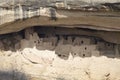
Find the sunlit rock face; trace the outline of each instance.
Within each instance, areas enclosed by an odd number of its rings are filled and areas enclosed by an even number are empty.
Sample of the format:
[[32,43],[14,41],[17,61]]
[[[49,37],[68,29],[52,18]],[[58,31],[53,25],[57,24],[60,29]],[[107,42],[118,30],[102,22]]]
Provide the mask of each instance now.
[[[98,1],[99,2],[119,2],[119,0],[91,0],[94,2]],[[86,1],[90,1],[88,0],[83,0]]]
[[120,56],[119,49],[119,44],[115,43],[108,42],[104,40],[100,37],[88,34],[88,32],[94,33],[96,32],[95,30],[85,29],[79,29],[51,27],[47,27],[43,26],[45,27],[34,27],[25,29],[19,32],[1,35],[0,36],[0,50],[1,48],[0,55],[0,62],[1,60],[0,67],[0,79],[1,79],[5,80],[8,79],[1,75],[9,76],[9,80],[17,79],[18,80],[47,80],[57,80],[61,79],[66,80],[81,80],[79,79],[88,80],[107,80],[105,79],[114,80],[119,80],[120,71],[119,69],[120,65],[119,54]]

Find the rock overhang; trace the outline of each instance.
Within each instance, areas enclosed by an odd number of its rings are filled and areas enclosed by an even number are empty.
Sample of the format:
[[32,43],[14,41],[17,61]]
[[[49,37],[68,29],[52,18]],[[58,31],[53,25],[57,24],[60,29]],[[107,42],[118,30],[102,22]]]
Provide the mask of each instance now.
[[[11,22],[0,25],[0,32],[1,36],[3,34],[13,33],[14,32],[18,32],[22,30],[27,28],[36,26],[43,27],[52,27],[50,28],[54,27],[58,27],[71,29],[87,29],[97,31],[95,32],[91,32],[93,37],[94,36],[100,37],[104,39],[109,42],[116,43],[120,44],[120,40],[119,36],[120,32],[120,21],[119,14],[117,13],[111,12],[113,13],[105,12],[107,13],[103,16],[98,16],[95,14],[101,15],[101,14],[103,15],[103,11],[102,13],[94,12],[85,12],[73,11],[65,10],[67,11],[63,10],[59,10],[57,11],[59,14],[66,15],[68,16],[63,18],[57,18],[56,16],[56,20],[51,20],[51,18],[49,17],[40,16],[24,19]],[[108,14],[109,16],[105,16]],[[115,16],[110,16],[112,15],[113,15]],[[89,35],[89,34],[85,34],[88,35]],[[85,32],[87,33],[87,31]]]

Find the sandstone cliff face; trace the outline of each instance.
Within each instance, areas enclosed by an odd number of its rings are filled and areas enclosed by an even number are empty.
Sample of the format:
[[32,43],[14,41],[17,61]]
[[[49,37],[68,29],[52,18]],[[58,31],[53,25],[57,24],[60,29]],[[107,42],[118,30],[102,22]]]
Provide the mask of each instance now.
[[[3,80],[55,80],[105,80],[119,80],[120,71],[119,69],[120,65],[120,61],[119,59],[120,55],[119,44],[113,43],[108,42],[101,38],[102,37],[91,36],[92,33],[96,33],[96,31],[92,30],[84,29],[54,28],[43,28],[35,27],[33,28],[29,28],[16,33],[13,33],[4,35],[0,35],[0,63],[0,79]],[[90,33],[87,36],[86,32]]]
[[[24,54],[28,54],[29,56],[25,55],[28,57],[27,59],[24,55],[19,52],[20,53],[13,53],[13,51],[11,56],[1,56],[0,58],[1,63],[0,64],[0,79],[3,80],[40,80],[61,80],[59,79],[66,80],[81,80],[79,79],[88,80],[102,80],[100,79],[107,80],[105,79],[114,80],[119,80],[120,70],[119,71],[120,64],[120,60],[116,58],[112,59],[113,58],[109,58],[102,56],[104,57],[93,57],[87,58],[74,57],[73,59],[72,55],[68,57],[70,58],[67,60],[62,59],[56,56],[55,58],[54,56],[54,60],[50,61],[50,56],[48,59],[47,57],[45,58],[43,54],[47,55],[48,56],[55,55],[55,53],[54,52],[46,51],[41,51],[34,49],[28,48],[30,49],[24,49],[26,50],[22,51]],[[31,58],[31,59],[37,61],[36,59],[38,58],[39,59],[39,63],[35,63],[30,61],[28,58]],[[33,56],[36,52],[37,56],[35,55]],[[1,54],[5,54],[4,52]],[[26,52],[28,53],[24,53]],[[34,57],[32,58],[30,57]],[[32,52],[29,52],[30,51]]]
[[[119,34],[120,36],[119,30],[120,32],[120,19],[119,12],[105,12],[107,13],[101,12],[83,12],[79,11],[65,10],[57,10],[57,11],[51,8],[37,8],[40,10],[30,11],[25,10],[26,14],[24,12],[24,7],[20,6],[19,8],[18,6],[18,13],[17,11],[9,10],[4,10],[3,8],[3,11],[0,17],[0,34],[5,34],[15,32],[17,32],[26,28],[33,26],[38,26],[39,24],[40,28],[42,26],[60,27],[71,28],[75,28],[92,29],[97,30],[99,31],[95,33],[91,33],[86,31],[86,34],[90,35],[88,34],[90,33],[92,35],[103,38],[104,39],[109,42],[116,43],[120,44],[119,43],[120,39]],[[111,37],[108,36],[111,35]],[[46,16],[48,17],[45,17]]]
[[[119,71],[120,63],[120,59],[119,61],[120,55],[120,17],[119,12],[105,12],[107,13],[101,12],[86,12],[67,10],[56,10],[52,8],[39,8],[32,11],[28,9],[23,10],[24,6],[19,5],[15,7],[15,9],[10,10],[4,9],[0,7],[1,12],[0,17],[0,80],[120,80],[120,69]],[[42,17],[46,15],[48,17]]]

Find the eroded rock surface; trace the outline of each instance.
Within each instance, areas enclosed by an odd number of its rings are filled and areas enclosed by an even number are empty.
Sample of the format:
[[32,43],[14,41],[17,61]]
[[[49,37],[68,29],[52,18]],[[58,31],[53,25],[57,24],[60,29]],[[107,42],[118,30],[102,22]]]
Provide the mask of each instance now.
[[119,44],[111,43],[106,41],[101,38],[93,36],[84,35],[80,35],[70,34],[68,36],[69,30],[68,32],[63,34],[64,31],[59,31],[58,33],[54,30],[56,34],[54,34],[54,31],[51,35],[51,30],[44,29],[47,30],[45,33],[43,28],[35,30],[36,29],[30,28],[17,33],[9,34],[0,36],[0,79],[3,80],[54,80],[119,80],[120,70],[119,71],[120,64],[119,55]]

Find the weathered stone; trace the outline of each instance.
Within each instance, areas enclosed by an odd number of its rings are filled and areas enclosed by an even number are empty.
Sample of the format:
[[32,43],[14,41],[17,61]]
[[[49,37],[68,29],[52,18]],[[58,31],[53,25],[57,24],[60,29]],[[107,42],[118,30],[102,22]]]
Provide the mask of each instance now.
[[71,45],[62,45],[60,44],[56,47],[55,52],[59,57],[64,59],[68,59],[69,55],[69,54],[71,51]]
[[100,51],[92,51],[91,54],[92,52],[92,56],[98,57],[102,56],[100,54]]
[[0,41],[0,50],[4,50],[4,45],[2,41]]

